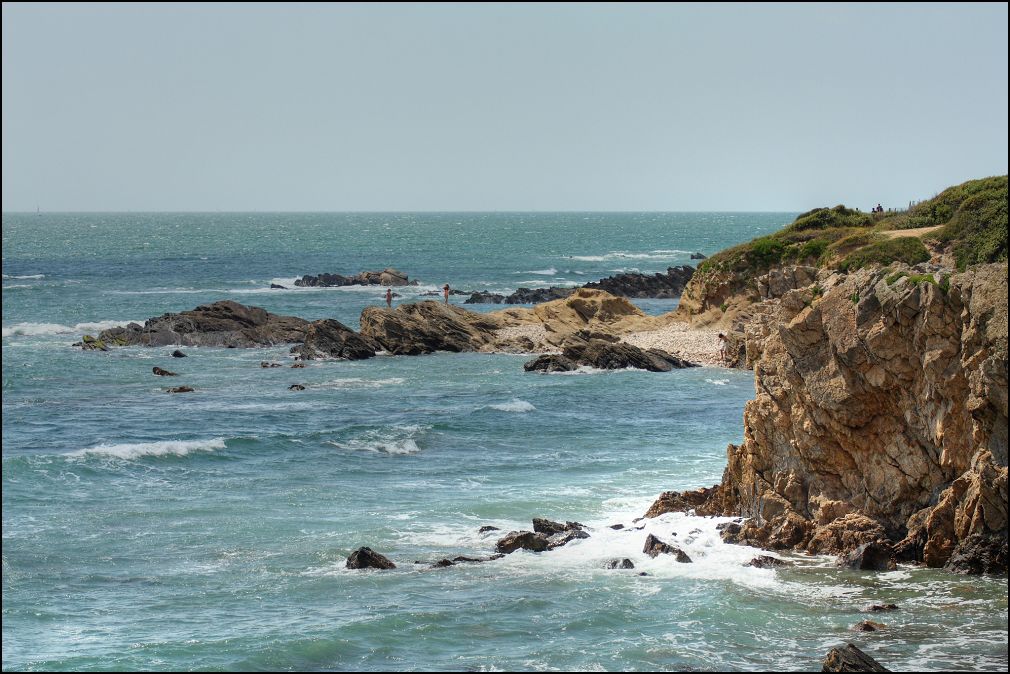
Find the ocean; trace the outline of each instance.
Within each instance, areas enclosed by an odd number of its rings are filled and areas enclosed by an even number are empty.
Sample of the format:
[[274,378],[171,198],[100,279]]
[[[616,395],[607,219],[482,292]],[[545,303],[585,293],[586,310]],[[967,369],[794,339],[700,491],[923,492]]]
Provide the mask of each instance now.
[[[507,293],[521,287],[580,284],[624,271],[656,272],[773,231],[792,221],[793,213],[399,213],[3,214],[3,643],[3,670],[817,670],[828,649],[851,641],[893,670],[1007,669],[1007,579],[962,577],[910,566],[882,574],[837,569],[832,558],[792,555],[792,568],[760,569],[742,566],[760,551],[721,543],[714,520],[675,514],[636,523],[660,491],[713,485],[721,478],[727,444],[743,440],[742,410],[754,391],[753,373],[706,367],[662,373],[590,370],[550,375],[523,372],[521,355],[452,354],[309,363],[305,369],[260,368],[261,360],[288,362],[287,347],[256,349],[184,348],[187,359],[170,358],[171,348],[119,348],[100,354],[70,347],[84,334],[226,298],[307,319],[335,318],[356,329],[362,308],[384,304],[383,287],[293,288],[295,277],[323,272],[349,274],[392,266],[420,280],[393,303],[413,302],[442,286]],[[533,516],[588,524],[592,536],[547,553],[518,552],[494,561],[432,569],[431,562],[459,555],[487,558],[501,532],[531,528]],[[346,571],[346,557],[366,545],[397,563],[392,571]],[[678,544],[695,560],[689,565],[641,552],[648,533]],[[195,393],[168,395],[154,365],[180,373],[170,385],[189,384]],[[676,300],[635,300],[649,314],[673,310]],[[864,618],[887,623],[878,633],[851,631]],[[896,603],[900,610],[876,615],[863,610],[873,603]],[[632,559],[635,570],[606,570],[609,559]]]

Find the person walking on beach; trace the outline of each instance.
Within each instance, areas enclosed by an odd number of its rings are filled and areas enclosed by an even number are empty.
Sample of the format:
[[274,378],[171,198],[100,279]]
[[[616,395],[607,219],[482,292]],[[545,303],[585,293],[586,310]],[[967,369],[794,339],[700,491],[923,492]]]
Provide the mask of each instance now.
[[446,283],[443,287],[444,300],[446,305],[449,303],[450,287],[448,283]]
[[720,347],[719,351],[721,360],[725,363],[728,359],[728,339],[723,333],[719,333],[718,338],[720,342]]
[[387,288],[385,297],[387,306],[387,308],[391,308],[392,297],[392,293],[391,288]]

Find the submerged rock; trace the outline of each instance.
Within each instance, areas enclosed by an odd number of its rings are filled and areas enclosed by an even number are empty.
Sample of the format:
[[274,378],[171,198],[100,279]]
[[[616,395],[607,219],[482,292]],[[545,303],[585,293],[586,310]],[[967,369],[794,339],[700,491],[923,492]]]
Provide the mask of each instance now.
[[773,557],[766,555],[758,555],[743,565],[746,567],[763,568],[774,568],[786,566],[793,566],[792,562]]
[[890,603],[886,604],[874,604],[862,609],[869,612],[879,612],[897,610],[899,607],[895,604]]
[[362,569],[366,568],[387,569],[395,569],[396,565],[386,557],[374,551],[368,547],[361,547],[353,552],[348,558],[345,567],[351,569]]
[[177,376],[177,373],[166,370],[156,366],[152,368],[153,374],[159,376]]
[[287,287],[279,284],[271,283],[270,285],[270,289],[287,289]]
[[876,631],[886,628],[886,625],[878,622],[868,620],[864,620],[855,624],[852,628],[853,631],[869,632]]
[[822,672],[885,672],[892,671],[885,668],[879,663],[854,645],[850,643],[843,647],[831,649],[822,662]]
[[174,393],[195,392],[193,388],[188,386],[177,386],[179,387],[174,387],[167,389],[168,390],[165,392]]
[[296,287],[340,287],[354,285],[371,285],[396,286],[417,285],[416,281],[410,282],[407,275],[397,270],[390,268],[380,271],[365,271],[353,276],[345,276],[338,274],[321,274],[317,276],[306,275],[294,282]]
[[605,568],[610,569],[634,569],[635,567],[633,561],[627,558],[617,559],[610,560],[605,564]]
[[374,340],[360,335],[338,321],[331,319],[325,319],[311,322],[306,328],[303,343],[292,347],[291,352],[303,360],[332,359],[355,360],[372,358],[380,347]]
[[82,338],[81,342],[76,342],[71,346],[79,347],[83,350],[88,351],[108,351],[109,349],[107,345],[102,340],[86,334]]
[[187,357],[187,354],[186,354],[180,350],[174,350],[171,355],[172,357],[177,358],[182,358]]
[[487,533],[493,531],[497,531],[501,530],[498,527],[490,525],[481,526],[478,530],[479,534]]
[[267,361],[260,361],[260,368],[276,368],[283,366],[279,363]]
[[288,390],[295,391],[302,391],[307,389],[304,385],[295,383],[296,384],[289,385]]
[[679,548],[666,543],[651,534],[647,538],[644,545],[643,552],[654,558],[661,554],[667,554],[674,555],[677,562],[682,563],[692,563],[693,560]]

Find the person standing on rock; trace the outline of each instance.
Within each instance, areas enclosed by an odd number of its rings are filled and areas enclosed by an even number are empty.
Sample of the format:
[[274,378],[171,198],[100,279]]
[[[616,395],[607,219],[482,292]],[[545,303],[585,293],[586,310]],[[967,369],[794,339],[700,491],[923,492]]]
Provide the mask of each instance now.
[[720,347],[719,351],[721,360],[725,363],[728,359],[728,339],[725,334],[719,332],[718,337],[720,343]]
[[387,307],[387,308],[391,308],[392,296],[392,292],[391,288],[387,288],[385,296]]
[[449,303],[450,287],[448,283],[446,283],[443,287],[444,300],[446,305]]

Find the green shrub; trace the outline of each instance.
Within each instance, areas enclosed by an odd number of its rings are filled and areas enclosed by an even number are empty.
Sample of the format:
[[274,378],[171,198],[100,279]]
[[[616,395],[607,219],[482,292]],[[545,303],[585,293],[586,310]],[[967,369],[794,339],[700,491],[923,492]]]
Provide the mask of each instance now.
[[874,224],[871,216],[856,209],[850,209],[842,205],[831,208],[817,208],[802,214],[789,226],[789,230],[798,231],[817,229],[826,229],[842,227],[867,227]]
[[886,265],[896,262],[901,262],[912,265],[928,261],[930,256],[921,240],[915,237],[902,237],[874,242],[854,251],[837,264],[837,269],[841,271],[854,271],[873,264]]

